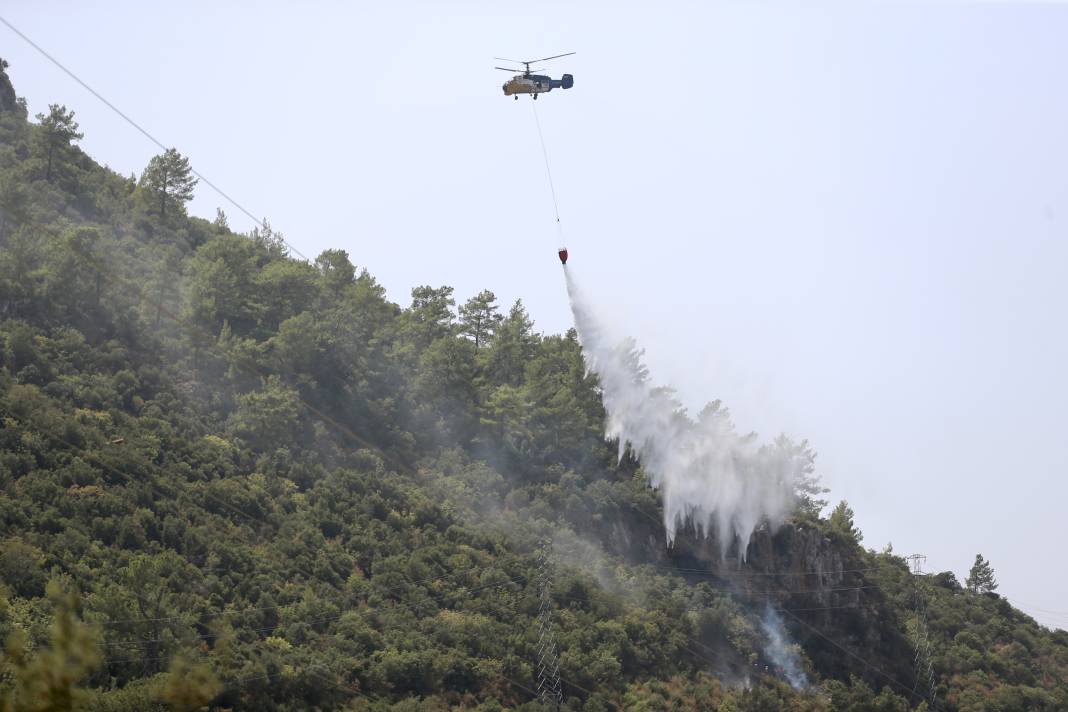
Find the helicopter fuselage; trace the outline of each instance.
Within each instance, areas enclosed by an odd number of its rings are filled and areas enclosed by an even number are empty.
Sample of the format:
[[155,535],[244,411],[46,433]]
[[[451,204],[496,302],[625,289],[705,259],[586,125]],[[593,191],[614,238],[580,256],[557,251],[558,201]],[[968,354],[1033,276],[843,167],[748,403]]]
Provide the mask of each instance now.
[[555,88],[569,89],[573,84],[573,76],[565,73],[559,81],[546,75],[518,74],[504,84],[502,88],[506,96],[522,94],[531,94],[535,95],[548,92]]

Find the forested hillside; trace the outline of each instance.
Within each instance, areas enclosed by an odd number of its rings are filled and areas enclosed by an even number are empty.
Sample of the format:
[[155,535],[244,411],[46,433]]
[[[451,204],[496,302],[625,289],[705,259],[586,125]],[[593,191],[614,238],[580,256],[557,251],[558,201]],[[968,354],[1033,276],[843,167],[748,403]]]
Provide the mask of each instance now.
[[[265,224],[250,234],[234,234],[221,210],[211,221],[185,213],[196,183],[176,150],[156,156],[140,176],[123,177],[81,152],[75,112],[59,105],[33,119],[0,70],[0,635],[8,643],[0,671],[0,710],[278,710],[553,709],[539,698],[539,641],[553,624],[564,710],[1068,710],[1068,632],[1046,630],[995,593],[989,578],[963,588],[952,574],[914,575],[900,555],[866,549],[844,502],[826,514],[812,466],[793,517],[778,531],[759,530],[742,564],[690,529],[667,548],[658,494],[646,486],[640,464],[604,440],[604,413],[595,376],[587,373],[576,334],[541,335],[521,302],[501,306],[489,290],[469,297],[444,286],[416,286],[407,305],[393,304],[359,257],[359,235],[307,262],[289,256],[285,239]],[[781,442],[815,466],[808,444]]]

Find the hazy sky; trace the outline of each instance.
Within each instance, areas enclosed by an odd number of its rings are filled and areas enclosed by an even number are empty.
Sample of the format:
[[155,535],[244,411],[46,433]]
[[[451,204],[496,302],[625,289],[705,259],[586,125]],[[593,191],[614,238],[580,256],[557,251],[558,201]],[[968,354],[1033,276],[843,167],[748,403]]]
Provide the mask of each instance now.
[[[965,575],[977,551],[993,562],[1003,593],[1044,623],[1068,628],[1068,488],[1066,284],[1068,257],[1068,6],[1045,3],[573,3],[233,3],[56,2],[9,0],[0,13],[257,215],[263,215],[304,253],[343,247],[403,304],[415,284],[452,284],[461,300],[487,287],[507,303],[521,296],[542,331],[558,332],[571,325],[555,250],[559,242],[530,100],[504,98],[493,56],[523,58],[578,51],[549,65],[553,74],[574,73],[575,87],[537,100],[573,268],[588,292],[645,346],[655,380],[674,385],[691,407],[719,397],[730,407],[740,428],[810,439],[832,498],[850,501],[869,547],[928,554],[928,568]],[[0,53],[33,114],[55,101],[74,109],[85,133],[83,149],[122,173],[139,172],[158,149],[2,26]],[[236,230],[252,223],[203,185],[190,210],[208,218],[222,205]]]

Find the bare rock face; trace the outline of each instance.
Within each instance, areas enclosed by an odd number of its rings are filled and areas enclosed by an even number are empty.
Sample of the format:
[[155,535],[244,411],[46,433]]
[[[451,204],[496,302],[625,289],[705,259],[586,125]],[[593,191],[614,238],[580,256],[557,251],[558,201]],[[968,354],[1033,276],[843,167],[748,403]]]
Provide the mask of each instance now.
[[681,533],[676,540],[671,558],[680,569],[693,568],[719,576],[736,594],[755,602],[767,597],[779,600],[803,600],[808,607],[849,604],[849,596],[856,596],[859,581],[857,560],[850,555],[850,550],[837,544],[811,525],[789,522],[773,531],[764,526],[754,532],[744,557],[739,555],[737,541],[723,556],[719,541],[691,530]]
[[749,547],[747,559],[747,570],[754,574],[768,574],[770,589],[786,589],[799,592],[812,592],[810,600],[816,600],[825,605],[830,603],[829,597],[832,590],[842,588],[846,578],[845,571],[850,568],[844,560],[841,547],[835,547],[829,539],[815,528],[793,525],[787,525],[780,528],[773,534],[766,529],[755,532]]
[[[869,578],[870,569],[857,542],[838,538],[811,521],[792,519],[775,529],[764,526],[754,532],[744,552],[739,551],[740,542],[736,540],[724,550],[717,539],[691,527],[681,530],[666,555],[678,576],[707,583],[727,593],[758,616],[769,607],[781,611],[788,635],[803,648],[814,669],[823,677],[847,678],[852,671],[840,647],[903,680],[909,676],[915,652],[904,633],[905,629],[880,587]],[[868,680],[869,685],[879,682],[874,676]]]

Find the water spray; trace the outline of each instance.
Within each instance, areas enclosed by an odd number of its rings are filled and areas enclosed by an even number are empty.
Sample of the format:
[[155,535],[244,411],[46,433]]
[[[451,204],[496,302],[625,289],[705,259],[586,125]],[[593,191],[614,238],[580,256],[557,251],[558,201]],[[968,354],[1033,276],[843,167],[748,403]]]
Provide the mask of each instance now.
[[670,546],[681,528],[691,524],[700,536],[714,536],[724,557],[737,539],[739,560],[744,560],[752,533],[759,525],[779,526],[796,505],[796,485],[804,467],[795,450],[783,437],[770,444],[757,444],[753,436],[736,433],[727,411],[718,401],[708,405],[693,419],[669,389],[653,386],[642,360],[643,352],[631,338],[621,338],[611,332],[579,288],[571,270],[566,268],[567,249],[558,252],[562,263],[575,325],[587,368],[599,377],[606,414],[605,439],[618,441],[620,461],[629,449],[640,461],[648,483],[662,492],[666,538]]

